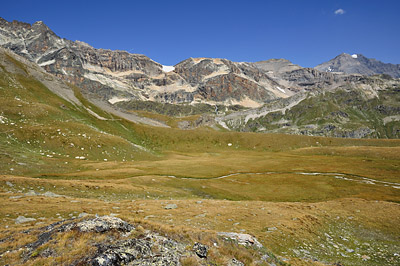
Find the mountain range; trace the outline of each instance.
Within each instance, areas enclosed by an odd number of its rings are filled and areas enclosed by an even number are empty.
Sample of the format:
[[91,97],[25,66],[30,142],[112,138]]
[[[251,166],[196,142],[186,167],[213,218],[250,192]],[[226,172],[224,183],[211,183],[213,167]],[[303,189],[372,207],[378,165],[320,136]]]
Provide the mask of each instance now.
[[[146,113],[156,112],[163,115],[175,116],[202,115],[196,119],[182,120],[178,127],[185,129],[201,126],[211,126],[217,129],[262,132],[276,132],[344,137],[399,137],[400,108],[397,100],[400,72],[400,65],[386,64],[374,59],[369,59],[359,54],[352,55],[342,54],[333,59],[314,68],[304,68],[284,59],[272,59],[253,63],[249,62],[233,62],[225,59],[211,58],[189,58],[173,66],[163,66],[144,55],[94,48],[84,42],[67,40],[58,36],[41,21],[31,24],[15,21],[9,22],[0,18],[0,45],[36,64],[52,75],[76,86],[85,98],[102,109],[132,121],[157,126],[171,126],[162,119]],[[376,101],[371,109],[365,110],[365,102]],[[358,114],[343,110],[348,108],[359,109]],[[321,104],[331,98],[328,106]],[[352,104],[355,98],[359,101],[357,106]],[[163,107],[168,106],[168,114],[165,108],[160,108],[160,103]],[[312,107],[306,103],[312,101]],[[147,111],[140,114],[136,111]],[[341,101],[335,101],[339,97]]]

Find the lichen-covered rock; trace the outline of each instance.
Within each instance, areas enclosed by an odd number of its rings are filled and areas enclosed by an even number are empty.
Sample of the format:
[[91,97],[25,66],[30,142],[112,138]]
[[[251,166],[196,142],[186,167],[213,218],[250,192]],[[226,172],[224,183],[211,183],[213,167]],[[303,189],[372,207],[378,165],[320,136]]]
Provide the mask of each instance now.
[[94,266],[108,266],[126,264],[136,259],[144,257],[148,257],[151,253],[151,247],[150,242],[144,240],[138,239],[130,239],[113,245],[107,246],[103,246],[99,248],[97,256],[91,260],[90,264]]
[[129,265],[147,266],[160,265],[180,265],[180,257],[186,252],[185,245],[154,233],[150,233],[143,238],[126,240],[112,245],[108,245],[100,246],[96,256],[89,260],[89,265],[98,266]]
[[76,227],[79,231],[84,232],[103,232],[107,231],[114,230],[125,232],[129,232],[135,229],[133,225],[131,225],[128,223],[119,218],[110,216],[104,216],[96,218],[95,218],[83,221],[76,224]]
[[206,258],[207,256],[208,251],[208,247],[207,246],[200,243],[196,242],[193,247],[193,251],[195,252],[198,257],[202,258]]

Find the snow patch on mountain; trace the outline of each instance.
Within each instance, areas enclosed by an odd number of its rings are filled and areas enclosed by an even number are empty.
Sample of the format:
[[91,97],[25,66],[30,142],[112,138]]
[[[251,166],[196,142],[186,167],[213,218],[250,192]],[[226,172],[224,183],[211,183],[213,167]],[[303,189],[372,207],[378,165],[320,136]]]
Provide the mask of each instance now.
[[353,54],[352,56],[351,54],[351,57],[357,59],[358,57],[358,55],[357,54]]
[[278,86],[276,86],[277,89],[283,93],[286,93],[283,89]]
[[55,59],[52,60],[51,60],[44,62],[40,63],[39,66],[43,67],[44,66],[50,65],[55,63]]
[[108,102],[112,104],[113,104],[124,101],[129,101],[129,100],[128,98],[124,98],[114,97],[108,100]]
[[174,66],[168,66],[162,65],[162,70],[165,72],[170,72],[176,69],[175,68]]

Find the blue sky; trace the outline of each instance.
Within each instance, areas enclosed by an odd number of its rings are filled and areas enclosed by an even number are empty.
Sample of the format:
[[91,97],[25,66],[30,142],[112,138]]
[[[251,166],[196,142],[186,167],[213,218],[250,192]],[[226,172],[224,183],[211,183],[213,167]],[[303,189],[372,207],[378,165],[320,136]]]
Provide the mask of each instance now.
[[272,58],[285,58],[304,67],[311,67],[328,60],[343,52],[350,53],[360,53],[371,58],[375,58],[384,62],[400,64],[400,0],[283,0],[279,1],[259,0],[238,1],[234,0],[160,1],[149,0],[145,1],[93,1],[77,0],[61,1],[19,0],[17,1],[3,1],[1,5],[0,16],[10,21],[17,20],[32,23],[41,19],[59,36],[67,39],[84,41],[97,48],[126,50],[130,52],[144,54],[163,65],[173,65],[189,57],[209,57],[226,58],[230,60],[251,62],[265,60]]

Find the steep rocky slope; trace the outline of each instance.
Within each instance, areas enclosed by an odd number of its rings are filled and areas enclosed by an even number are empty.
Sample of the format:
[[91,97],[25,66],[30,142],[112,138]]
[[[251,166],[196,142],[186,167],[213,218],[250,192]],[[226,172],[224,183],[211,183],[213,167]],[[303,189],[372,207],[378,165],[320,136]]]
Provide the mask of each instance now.
[[321,64],[315,67],[315,69],[325,72],[342,72],[350,74],[372,75],[377,74],[386,74],[391,76],[394,78],[400,78],[400,65],[396,64],[384,63],[375,59],[371,59],[366,57],[361,54],[357,54],[349,55],[351,54],[342,53],[331,60],[327,62]]

